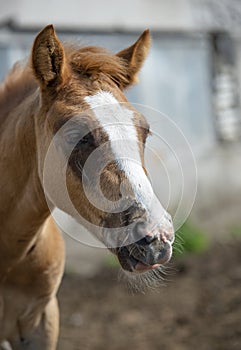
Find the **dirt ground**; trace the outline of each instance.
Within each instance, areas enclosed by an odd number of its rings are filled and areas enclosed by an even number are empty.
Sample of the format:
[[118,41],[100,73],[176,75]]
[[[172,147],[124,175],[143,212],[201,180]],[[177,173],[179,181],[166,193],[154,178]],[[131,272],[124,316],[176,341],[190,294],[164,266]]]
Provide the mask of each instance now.
[[209,251],[199,256],[188,256],[173,262],[173,268],[176,272],[171,274],[165,284],[156,291],[149,291],[145,294],[131,295],[122,283],[118,281],[118,269],[103,268],[95,277],[86,278],[75,275],[65,275],[59,294],[61,313],[61,330],[58,350],[111,350],[137,349],[142,350],[194,350],[241,350],[241,241],[223,245],[217,244]]

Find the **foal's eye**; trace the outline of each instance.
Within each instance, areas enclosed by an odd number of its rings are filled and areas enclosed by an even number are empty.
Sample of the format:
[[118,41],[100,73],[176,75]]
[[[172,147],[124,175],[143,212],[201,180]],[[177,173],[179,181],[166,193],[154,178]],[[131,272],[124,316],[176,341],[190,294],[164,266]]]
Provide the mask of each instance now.
[[77,144],[78,145],[82,145],[91,143],[90,142],[90,136],[88,135],[86,135],[82,138],[81,138]]
[[82,134],[77,130],[69,131],[65,134],[65,139],[66,143],[72,146],[78,146],[83,145],[89,143],[90,138],[89,134],[82,136]]

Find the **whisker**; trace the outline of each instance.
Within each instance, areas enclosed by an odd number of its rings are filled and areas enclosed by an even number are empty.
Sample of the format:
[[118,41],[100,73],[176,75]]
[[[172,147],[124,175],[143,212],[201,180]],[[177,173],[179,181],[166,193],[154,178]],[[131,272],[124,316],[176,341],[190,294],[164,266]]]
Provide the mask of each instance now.
[[173,272],[173,268],[170,266],[160,266],[159,268],[152,270],[150,270],[141,274],[137,273],[130,273],[121,269],[119,273],[119,280],[120,280],[124,282],[131,293],[141,293],[145,294],[145,291],[148,289],[157,290],[160,286],[164,286],[166,281],[172,281],[166,277],[171,273],[169,272]]

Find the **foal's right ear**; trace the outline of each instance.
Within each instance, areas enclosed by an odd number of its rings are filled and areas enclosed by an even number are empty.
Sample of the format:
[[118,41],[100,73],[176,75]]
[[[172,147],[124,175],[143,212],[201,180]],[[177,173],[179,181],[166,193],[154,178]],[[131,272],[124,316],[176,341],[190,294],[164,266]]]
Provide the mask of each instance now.
[[49,87],[56,88],[63,83],[65,77],[67,72],[67,66],[65,62],[65,54],[64,49],[55,32],[53,25],[48,25],[38,34],[34,42],[32,50],[32,66],[34,74],[37,79],[40,83],[43,90]]

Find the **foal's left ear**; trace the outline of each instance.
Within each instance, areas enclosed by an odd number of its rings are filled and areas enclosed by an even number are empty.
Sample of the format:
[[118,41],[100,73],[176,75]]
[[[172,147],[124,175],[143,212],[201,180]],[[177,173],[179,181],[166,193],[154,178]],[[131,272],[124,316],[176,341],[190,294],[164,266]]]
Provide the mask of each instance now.
[[38,34],[34,42],[32,52],[32,67],[35,75],[37,79],[40,83],[43,90],[49,87],[56,88],[63,83],[67,71],[67,67],[65,61],[65,55],[63,46],[59,40],[52,25],[48,25]]
[[117,56],[121,58],[124,62],[126,66],[126,82],[124,82],[123,86],[124,88],[131,84],[136,82],[138,81],[137,76],[137,74],[141,68],[149,51],[151,40],[149,29],[146,29],[138,39],[133,45],[117,53]]

